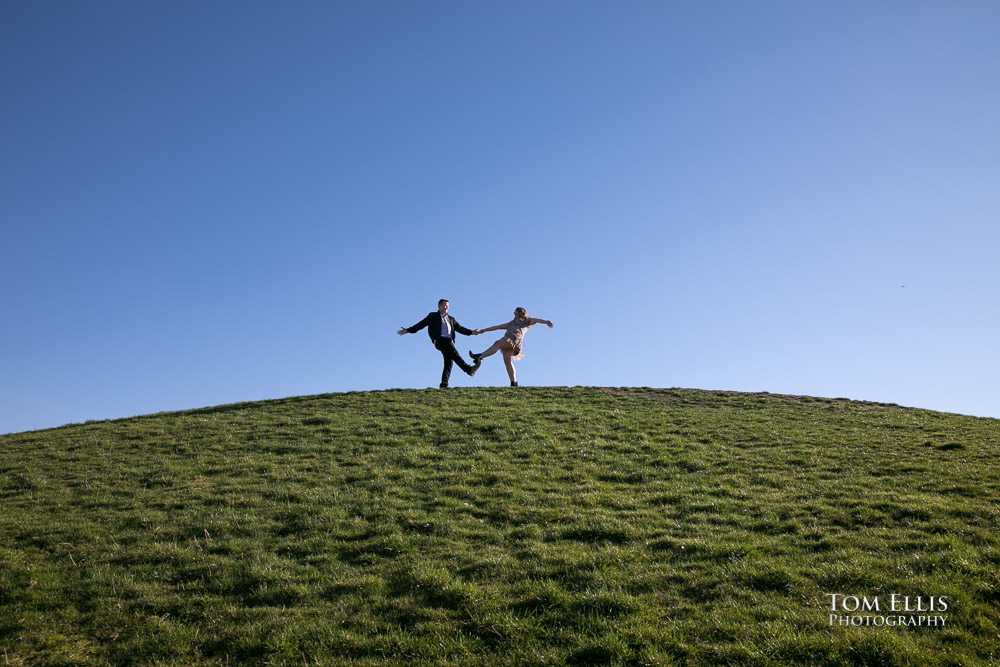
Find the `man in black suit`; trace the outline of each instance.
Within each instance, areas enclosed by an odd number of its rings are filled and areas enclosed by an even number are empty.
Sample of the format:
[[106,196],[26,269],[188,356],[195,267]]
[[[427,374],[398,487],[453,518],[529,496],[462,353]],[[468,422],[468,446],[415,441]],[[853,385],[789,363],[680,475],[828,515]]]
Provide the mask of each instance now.
[[481,363],[478,359],[474,365],[469,365],[461,356],[455,347],[455,336],[459,333],[466,335],[480,335],[480,330],[470,330],[460,325],[452,316],[448,315],[449,301],[441,298],[438,303],[438,311],[433,311],[418,323],[410,327],[402,327],[397,331],[400,336],[410,333],[415,333],[427,326],[429,336],[436,349],[442,353],[444,360],[444,365],[441,380],[440,388],[447,389],[453,363],[457,363],[469,376],[474,376]]

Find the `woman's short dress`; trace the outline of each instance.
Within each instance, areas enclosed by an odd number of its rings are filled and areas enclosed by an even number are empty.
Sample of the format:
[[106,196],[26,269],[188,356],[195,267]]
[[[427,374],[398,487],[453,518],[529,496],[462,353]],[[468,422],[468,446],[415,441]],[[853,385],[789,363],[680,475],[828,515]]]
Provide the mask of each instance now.
[[515,361],[523,359],[524,355],[522,346],[524,334],[532,325],[527,318],[515,318],[508,326],[503,339],[509,340],[513,346],[511,361]]

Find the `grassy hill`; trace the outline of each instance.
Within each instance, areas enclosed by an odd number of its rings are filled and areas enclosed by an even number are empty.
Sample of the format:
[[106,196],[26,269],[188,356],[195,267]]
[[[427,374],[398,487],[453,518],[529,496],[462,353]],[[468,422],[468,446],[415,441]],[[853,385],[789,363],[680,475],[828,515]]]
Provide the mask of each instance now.
[[[86,424],[0,437],[0,641],[5,665],[200,664],[666,664],[975,665],[1000,661],[1000,421],[844,400],[685,390],[570,388],[393,391],[312,396]],[[946,617],[944,626],[884,626],[888,619]],[[880,604],[879,612],[830,610],[853,599]],[[890,612],[904,597],[935,612]]]

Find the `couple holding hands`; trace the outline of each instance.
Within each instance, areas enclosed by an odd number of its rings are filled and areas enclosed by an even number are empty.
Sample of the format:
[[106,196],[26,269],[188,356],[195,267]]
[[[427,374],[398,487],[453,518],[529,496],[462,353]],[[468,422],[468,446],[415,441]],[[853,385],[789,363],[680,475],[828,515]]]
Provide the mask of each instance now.
[[[501,351],[512,388],[518,386],[512,361],[523,359],[522,343],[524,335],[533,325],[541,323],[553,328],[553,323],[548,320],[528,317],[524,308],[515,308],[514,319],[506,323],[483,329],[470,330],[461,326],[449,313],[449,302],[446,298],[438,301],[438,311],[432,311],[422,320],[413,326],[400,328],[397,333],[401,336],[410,333],[415,333],[426,327],[432,343],[443,354],[444,364],[440,387],[447,389],[453,363],[457,363],[468,375],[474,376],[483,359]],[[505,334],[491,346],[480,354],[469,353],[474,363],[470,365],[461,356],[455,346],[455,338],[458,333],[466,335],[477,335],[494,330],[505,330]]]

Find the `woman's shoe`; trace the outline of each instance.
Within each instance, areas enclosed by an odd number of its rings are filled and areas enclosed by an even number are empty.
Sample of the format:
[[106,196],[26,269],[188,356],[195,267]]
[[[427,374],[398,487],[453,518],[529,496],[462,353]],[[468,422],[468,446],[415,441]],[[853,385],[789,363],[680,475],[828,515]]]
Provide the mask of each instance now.
[[479,354],[473,353],[470,349],[469,354],[470,356],[474,362],[479,362],[480,360],[481,354]]
[[511,381],[511,387],[518,387],[518,383],[515,381]]

